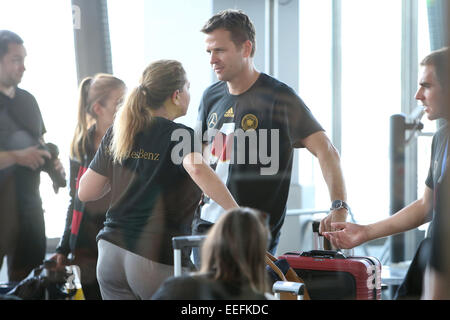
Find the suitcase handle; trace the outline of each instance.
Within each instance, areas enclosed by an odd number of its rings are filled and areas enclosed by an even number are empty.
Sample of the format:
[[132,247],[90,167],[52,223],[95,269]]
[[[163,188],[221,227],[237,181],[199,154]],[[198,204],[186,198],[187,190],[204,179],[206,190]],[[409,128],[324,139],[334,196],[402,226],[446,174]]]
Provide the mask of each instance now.
[[185,247],[199,247],[202,243],[206,237],[205,235],[198,235],[196,236],[181,236],[173,237],[172,240],[173,249],[181,249]]
[[345,259],[347,258],[343,253],[339,251],[329,250],[312,250],[310,251],[302,252],[300,256],[309,257],[325,258],[332,259]]

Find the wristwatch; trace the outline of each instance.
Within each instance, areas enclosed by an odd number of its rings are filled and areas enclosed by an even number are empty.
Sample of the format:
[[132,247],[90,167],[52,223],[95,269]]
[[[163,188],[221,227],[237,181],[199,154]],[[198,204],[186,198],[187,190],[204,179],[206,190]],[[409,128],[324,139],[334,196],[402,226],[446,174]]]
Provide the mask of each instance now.
[[334,200],[331,205],[330,211],[331,210],[338,210],[342,208],[345,208],[348,212],[350,209],[349,205],[345,202],[346,201],[341,200]]

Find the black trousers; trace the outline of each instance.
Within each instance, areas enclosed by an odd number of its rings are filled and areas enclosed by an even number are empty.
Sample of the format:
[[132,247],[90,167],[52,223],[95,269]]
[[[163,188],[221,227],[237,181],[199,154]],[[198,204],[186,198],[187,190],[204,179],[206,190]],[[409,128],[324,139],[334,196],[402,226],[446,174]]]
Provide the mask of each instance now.
[[420,300],[422,294],[423,286],[423,279],[425,272],[430,253],[431,247],[431,238],[425,238],[420,244],[406,274],[405,278],[403,282],[397,290],[393,300]]

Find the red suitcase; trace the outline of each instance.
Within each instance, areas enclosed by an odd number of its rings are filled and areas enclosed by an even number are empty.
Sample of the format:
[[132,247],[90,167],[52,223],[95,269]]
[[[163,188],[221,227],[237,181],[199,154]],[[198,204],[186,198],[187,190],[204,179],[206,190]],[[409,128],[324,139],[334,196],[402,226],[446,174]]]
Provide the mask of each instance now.
[[361,257],[351,256],[347,257],[339,251],[315,250],[304,252],[288,252],[278,257],[278,259],[286,259],[290,265],[295,271],[305,282],[306,287],[312,300],[320,300],[329,299],[338,300],[342,299],[349,300],[381,300],[381,263],[376,257]]

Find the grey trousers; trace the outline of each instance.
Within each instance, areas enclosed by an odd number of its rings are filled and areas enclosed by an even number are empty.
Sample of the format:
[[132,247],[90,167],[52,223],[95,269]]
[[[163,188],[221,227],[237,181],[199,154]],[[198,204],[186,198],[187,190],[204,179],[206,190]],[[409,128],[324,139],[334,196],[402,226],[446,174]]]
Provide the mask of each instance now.
[[97,277],[100,287],[101,295],[104,300],[129,300],[150,299],[165,279],[173,275],[173,266],[163,264],[155,262],[133,253],[117,246],[107,241],[100,239],[98,242],[98,250]]

